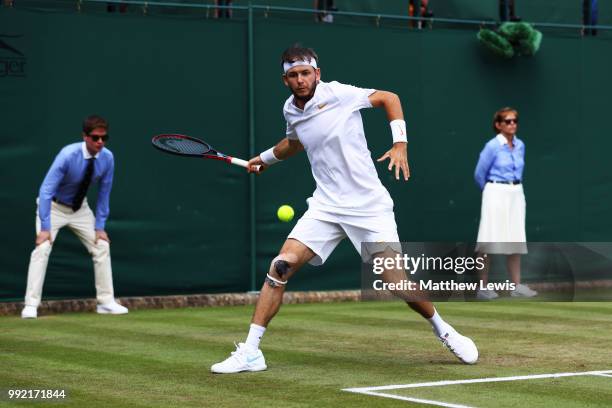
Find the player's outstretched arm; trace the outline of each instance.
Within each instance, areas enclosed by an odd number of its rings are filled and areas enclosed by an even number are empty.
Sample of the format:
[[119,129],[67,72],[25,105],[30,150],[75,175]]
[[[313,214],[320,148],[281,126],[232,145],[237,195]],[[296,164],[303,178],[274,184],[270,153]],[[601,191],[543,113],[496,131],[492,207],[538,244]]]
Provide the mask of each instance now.
[[394,93],[386,91],[377,90],[369,96],[369,100],[373,107],[377,108],[382,106],[386,111],[389,122],[396,120],[404,120],[404,117],[400,99],[398,95]]
[[369,96],[369,100],[373,107],[383,107],[387,113],[387,117],[390,123],[393,137],[393,147],[380,157],[377,161],[380,162],[390,158],[388,169],[392,172],[395,167],[395,179],[399,180],[401,171],[406,181],[410,178],[410,171],[408,161],[406,131],[404,118],[400,100],[397,94],[386,91],[376,91]]
[[[252,172],[259,174],[265,170],[271,165],[278,162],[286,159],[305,149],[299,140],[284,138],[272,148],[249,160],[247,169],[249,173]],[[255,166],[260,166],[258,172],[255,167]]]

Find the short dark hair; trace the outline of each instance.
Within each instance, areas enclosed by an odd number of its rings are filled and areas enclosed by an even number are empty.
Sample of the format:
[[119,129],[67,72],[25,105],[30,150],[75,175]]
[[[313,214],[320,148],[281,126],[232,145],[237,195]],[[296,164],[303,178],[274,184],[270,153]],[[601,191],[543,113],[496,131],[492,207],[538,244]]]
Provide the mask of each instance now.
[[83,132],[87,135],[93,130],[97,128],[103,128],[107,130],[109,126],[107,120],[98,115],[90,115],[84,119],[82,127]]
[[507,113],[511,112],[515,113],[517,120],[519,116],[517,110],[511,107],[504,107],[495,112],[493,119],[493,129],[495,132],[499,132],[499,131],[496,126],[496,124],[502,122],[504,119]]
[[298,43],[296,43],[285,50],[282,55],[280,63],[282,67],[285,62],[294,62],[299,60],[304,61],[309,61],[313,59],[318,63],[318,57],[315,51],[311,48],[307,48]]

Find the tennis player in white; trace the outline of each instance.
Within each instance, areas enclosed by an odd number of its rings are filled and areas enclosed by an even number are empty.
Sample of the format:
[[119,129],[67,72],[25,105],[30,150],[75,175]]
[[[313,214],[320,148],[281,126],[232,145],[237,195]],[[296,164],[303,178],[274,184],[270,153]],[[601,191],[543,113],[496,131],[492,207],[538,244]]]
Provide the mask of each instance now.
[[[287,124],[286,137],[274,146],[249,161],[249,171],[254,171],[258,164],[260,173],[272,165],[305,150],[308,156],[316,183],[316,190],[308,200],[309,208],[288,236],[277,257],[273,259],[256,306],[246,341],[239,344],[229,358],[210,367],[213,373],[231,373],[266,370],[267,366],[259,344],[268,324],[279,310],[286,284],[293,274],[307,262],[317,266],[323,264],[340,241],[348,236],[359,253],[362,242],[399,242],[393,209],[393,201],[379,179],[365,138],[360,108],[383,107],[390,122],[394,146],[377,161],[389,160],[388,170],[395,172],[395,178],[399,180],[401,174],[406,182],[410,175],[408,166],[406,129],[399,97],[391,92],[360,88],[335,82],[326,83],[320,80],[321,74],[316,53],[311,49],[296,45],[287,49],[282,55],[283,81],[293,94],[285,102],[283,111]],[[435,335],[464,363],[473,364],[478,360],[478,351],[473,341],[461,335],[443,320],[429,301],[407,301],[408,305],[431,323]]]

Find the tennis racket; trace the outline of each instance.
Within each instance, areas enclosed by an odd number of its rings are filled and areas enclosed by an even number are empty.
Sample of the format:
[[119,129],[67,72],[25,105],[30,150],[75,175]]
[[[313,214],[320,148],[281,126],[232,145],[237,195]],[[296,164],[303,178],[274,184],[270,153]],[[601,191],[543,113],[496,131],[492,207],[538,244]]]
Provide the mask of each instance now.
[[[246,168],[248,167],[248,162],[244,160],[226,155],[215,150],[208,143],[196,138],[179,134],[161,134],[153,137],[152,142],[154,147],[166,153],[182,156],[204,158],[224,161],[227,163],[237,165]],[[260,166],[255,166],[255,170],[258,171]]]

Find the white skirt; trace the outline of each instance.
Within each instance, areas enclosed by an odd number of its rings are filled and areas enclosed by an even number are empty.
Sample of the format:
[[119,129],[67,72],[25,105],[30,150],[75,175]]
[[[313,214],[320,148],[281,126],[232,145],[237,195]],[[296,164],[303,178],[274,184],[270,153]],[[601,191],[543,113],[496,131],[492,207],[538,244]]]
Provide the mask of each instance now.
[[494,254],[527,254],[525,226],[526,204],[522,184],[515,185],[494,183],[486,183],[482,195],[481,215],[476,250],[483,253]]

